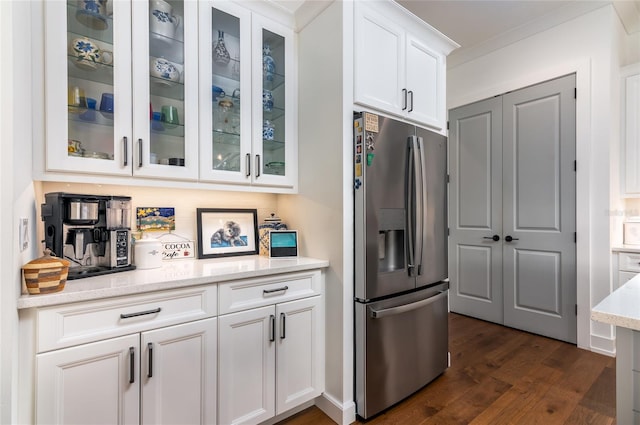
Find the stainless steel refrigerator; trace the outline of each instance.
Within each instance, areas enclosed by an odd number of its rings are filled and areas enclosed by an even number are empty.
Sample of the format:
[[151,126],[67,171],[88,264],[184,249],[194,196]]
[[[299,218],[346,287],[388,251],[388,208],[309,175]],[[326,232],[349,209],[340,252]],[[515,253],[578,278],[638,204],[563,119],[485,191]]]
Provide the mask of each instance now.
[[448,367],[448,309],[446,191],[447,140],[445,136],[405,123],[368,113],[354,113],[354,200],[355,250],[355,390],[356,414],[365,419],[370,418],[415,392],[439,376]]

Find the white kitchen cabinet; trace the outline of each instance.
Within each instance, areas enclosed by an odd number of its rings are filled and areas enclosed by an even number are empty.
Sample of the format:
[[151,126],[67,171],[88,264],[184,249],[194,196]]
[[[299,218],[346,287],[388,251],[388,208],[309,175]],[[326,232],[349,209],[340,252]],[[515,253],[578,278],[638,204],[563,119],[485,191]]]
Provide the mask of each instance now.
[[458,45],[425,23],[411,15],[393,2],[355,2],[355,9],[354,102],[440,130],[446,128],[446,106],[445,102],[446,88],[446,55]]
[[319,271],[309,274],[300,274],[276,278],[242,281],[220,285],[221,293],[220,303],[221,313],[228,312],[219,316],[219,361],[218,402],[219,422],[226,424],[256,424],[289,410],[320,395],[324,389],[324,339],[322,330],[323,310],[322,298],[319,294]]
[[[46,139],[45,170],[54,173],[82,173],[187,180],[197,180],[197,94],[197,50],[184,47],[197,45],[197,2],[169,1],[150,1],[78,2],[70,0],[65,2],[44,2],[45,32],[44,56],[45,86],[44,94]],[[98,12],[81,8],[82,4],[97,8]],[[163,67],[163,72],[155,72],[156,65]],[[162,25],[153,22],[159,19],[163,20]]]
[[296,70],[294,58],[294,33],[292,29],[234,3],[223,1],[209,1],[202,9],[200,18],[200,180],[217,183],[294,188],[297,180],[296,97]]
[[637,275],[640,271],[640,252],[636,251],[626,251],[614,249],[613,264],[613,288],[614,290],[620,287]]
[[622,182],[622,192],[624,196],[632,197],[636,197],[640,196],[640,121],[638,118],[640,115],[640,64],[635,64],[622,69],[621,73],[622,121],[621,130],[622,138],[621,163],[622,174],[621,178]]
[[57,306],[37,310],[36,401],[36,423],[102,423],[109,424],[216,423],[216,385],[217,321],[215,317],[217,306],[217,287],[211,286],[169,291],[131,297]]

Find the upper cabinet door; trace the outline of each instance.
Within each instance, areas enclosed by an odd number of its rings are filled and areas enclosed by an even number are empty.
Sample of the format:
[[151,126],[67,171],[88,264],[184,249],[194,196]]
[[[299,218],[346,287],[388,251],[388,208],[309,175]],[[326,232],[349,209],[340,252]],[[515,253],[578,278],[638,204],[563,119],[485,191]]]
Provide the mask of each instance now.
[[445,57],[429,47],[416,37],[408,34],[406,48],[406,85],[409,91],[407,97],[407,118],[440,129],[444,128],[446,122],[445,79],[446,72]]
[[133,174],[137,176],[192,180],[198,178],[198,54],[198,33],[197,29],[198,13],[198,3],[193,1],[171,0],[150,0],[132,2],[133,30],[133,133]]
[[46,171],[68,172],[72,171],[118,175],[131,174],[131,136],[132,132],[131,109],[131,25],[130,2],[73,1],[63,2],[45,2],[45,45],[44,64],[45,72],[46,144]]
[[404,72],[405,52],[404,29],[392,21],[386,16],[362,2],[355,2],[355,46],[354,79],[355,101],[382,110],[400,114],[407,109],[407,102]]
[[295,92],[297,73],[295,63],[293,43],[294,33],[291,29],[258,15],[254,14],[252,19],[253,23],[252,60],[254,71],[252,81],[253,111],[253,141],[252,148],[253,154],[252,183],[258,185],[293,187],[297,179],[297,137],[295,123],[297,119],[297,96]]
[[208,181],[246,184],[251,182],[251,12],[231,2],[221,1],[202,3],[200,14],[200,142],[200,179]]

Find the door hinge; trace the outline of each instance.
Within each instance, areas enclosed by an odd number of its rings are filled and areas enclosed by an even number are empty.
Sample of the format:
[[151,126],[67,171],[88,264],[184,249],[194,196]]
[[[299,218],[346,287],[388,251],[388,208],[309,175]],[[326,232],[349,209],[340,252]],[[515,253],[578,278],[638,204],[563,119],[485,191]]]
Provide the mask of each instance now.
[[450,126],[450,124],[448,120],[447,122],[447,130],[449,130]]
[[574,232],[574,243],[577,243],[577,232]]
[[446,183],[450,183],[450,176],[451,175],[447,174],[446,179]]
[[447,228],[447,236],[451,235],[450,234],[450,228]]
[[577,160],[574,160],[574,171],[577,171]]
[[575,314],[577,317],[578,313],[578,307],[576,303],[575,305]]
[[577,99],[577,88],[574,88],[574,99]]

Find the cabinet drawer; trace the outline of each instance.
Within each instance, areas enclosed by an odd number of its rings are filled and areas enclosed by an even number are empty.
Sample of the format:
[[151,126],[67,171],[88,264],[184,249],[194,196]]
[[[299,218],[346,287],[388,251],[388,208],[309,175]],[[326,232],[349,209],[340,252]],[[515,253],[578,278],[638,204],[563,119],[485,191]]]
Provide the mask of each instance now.
[[640,253],[630,253],[621,252],[619,255],[619,271],[625,271],[640,272]]
[[213,285],[166,291],[143,295],[113,298],[103,300],[64,305],[39,309],[37,313],[37,352],[41,352],[104,339],[204,318],[215,316],[217,311],[217,287]]
[[251,279],[219,284],[219,295],[220,303],[219,314],[225,314],[278,303],[321,294],[321,273],[318,269],[314,271],[279,275],[267,278]]

